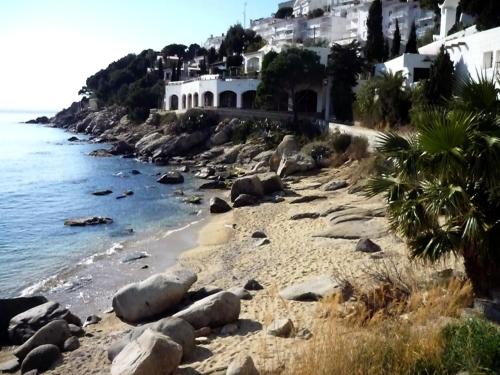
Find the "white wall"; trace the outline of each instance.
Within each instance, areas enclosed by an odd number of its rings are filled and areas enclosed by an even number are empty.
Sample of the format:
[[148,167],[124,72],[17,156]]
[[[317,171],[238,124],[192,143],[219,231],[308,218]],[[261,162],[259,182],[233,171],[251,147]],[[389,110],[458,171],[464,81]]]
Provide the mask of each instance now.
[[413,73],[415,68],[421,68],[428,69],[431,65],[434,58],[433,56],[418,54],[404,54],[396,58],[383,63],[375,65],[375,74],[380,75],[385,72],[394,74],[397,72],[402,72],[404,77],[406,77],[408,85],[415,82]]
[[[438,41],[425,46],[419,49],[420,53],[437,54],[441,46],[444,45],[446,50],[450,55],[451,60],[454,62],[457,72],[462,75],[470,74],[473,78],[477,78],[477,76],[486,73],[489,79],[500,71],[500,27],[485,31],[476,33],[471,29],[451,35],[443,40]],[[492,60],[489,55],[485,54],[490,52],[492,53]]]

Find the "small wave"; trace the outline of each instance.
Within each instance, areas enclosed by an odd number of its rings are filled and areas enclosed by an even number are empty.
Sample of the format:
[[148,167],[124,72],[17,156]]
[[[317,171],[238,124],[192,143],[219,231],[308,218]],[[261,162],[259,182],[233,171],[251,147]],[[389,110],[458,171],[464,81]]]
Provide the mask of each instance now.
[[28,296],[33,295],[47,288],[48,284],[56,282],[58,276],[57,275],[53,275],[49,277],[48,277],[29,286],[22,290],[20,294],[21,297],[25,297]]
[[123,245],[120,243],[114,243],[110,248],[103,252],[99,253],[95,253],[79,262],[78,265],[89,265],[93,264],[97,260],[101,259],[107,256],[114,254],[118,251],[123,249]]
[[93,277],[90,275],[86,276],[83,276],[74,278],[63,283],[51,289],[51,292],[56,292],[62,290],[66,292],[73,292],[75,291],[83,288],[89,284],[93,281]]
[[168,231],[164,233],[163,238],[165,238],[177,232],[179,232],[189,228],[190,227],[201,222],[204,219],[200,220],[199,220],[191,222],[182,227],[176,229],[168,230]]

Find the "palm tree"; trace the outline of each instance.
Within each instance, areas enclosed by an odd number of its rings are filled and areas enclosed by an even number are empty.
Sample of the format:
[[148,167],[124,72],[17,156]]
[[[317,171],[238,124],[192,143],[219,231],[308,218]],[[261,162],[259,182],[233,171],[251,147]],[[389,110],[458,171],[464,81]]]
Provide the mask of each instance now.
[[393,133],[382,135],[379,149],[392,164],[391,171],[370,181],[368,188],[369,196],[384,193],[388,203],[388,216],[392,229],[405,237],[408,243],[412,257],[435,261],[450,254],[462,255],[466,272],[478,296],[489,296],[492,290],[500,290],[500,110],[499,92],[493,81],[480,77],[478,81],[467,80],[462,84],[459,97],[448,109],[436,108],[426,108],[414,117],[415,135],[404,137]]

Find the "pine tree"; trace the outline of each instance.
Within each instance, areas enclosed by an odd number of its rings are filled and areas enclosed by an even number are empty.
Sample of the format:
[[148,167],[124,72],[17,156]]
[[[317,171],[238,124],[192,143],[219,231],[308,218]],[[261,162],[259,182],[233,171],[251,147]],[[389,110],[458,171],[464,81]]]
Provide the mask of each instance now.
[[159,59],[158,60],[158,75],[159,79],[163,80],[164,78],[164,72],[163,59],[161,58]]
[[367,22],[367,35],[366,50],[365,50],[367,61],[375,62],[379,62],[383,61],[384,53],[384,38],[382,26],[383,17],[382,14],[382,7],[381,0],[374,0],[371,5],[369,11]]
[[401,37],[399,25],[399,22],[400,21],[396,20],[396,25],[395,30],[393,35],[393,39],[391,51],[391,57],[394,58],[399,56],[400,55],[401,41]]
[[386,38],[385,37],[384,44],[384,54],[383,61],[385,61],[389,60],[390,54],[390,47],[389,40]]
[[444,105],[452,96],[455,72],[454,71],[454,65],[445,49],[441,47],[440,53],[431,65],[429,79],[424,82],[424,94],[429,104],[436,105]]
[[406,46],[405,53],[409,53],[418,54],[417,41],[416,27],[415,22],[413,22],[411,28],[410,32]]

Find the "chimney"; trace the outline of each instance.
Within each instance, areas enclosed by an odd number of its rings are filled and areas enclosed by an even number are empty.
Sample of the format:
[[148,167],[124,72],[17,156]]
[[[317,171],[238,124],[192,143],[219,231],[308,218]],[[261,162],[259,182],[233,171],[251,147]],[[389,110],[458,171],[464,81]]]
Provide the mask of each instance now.
[[454,25],[456,21],[457,9],[459,4],[459,0],[444,0],[443,4],[439,5],[441,12],[441,21],[440,38],[443,39],[445,38],[450,30]]

